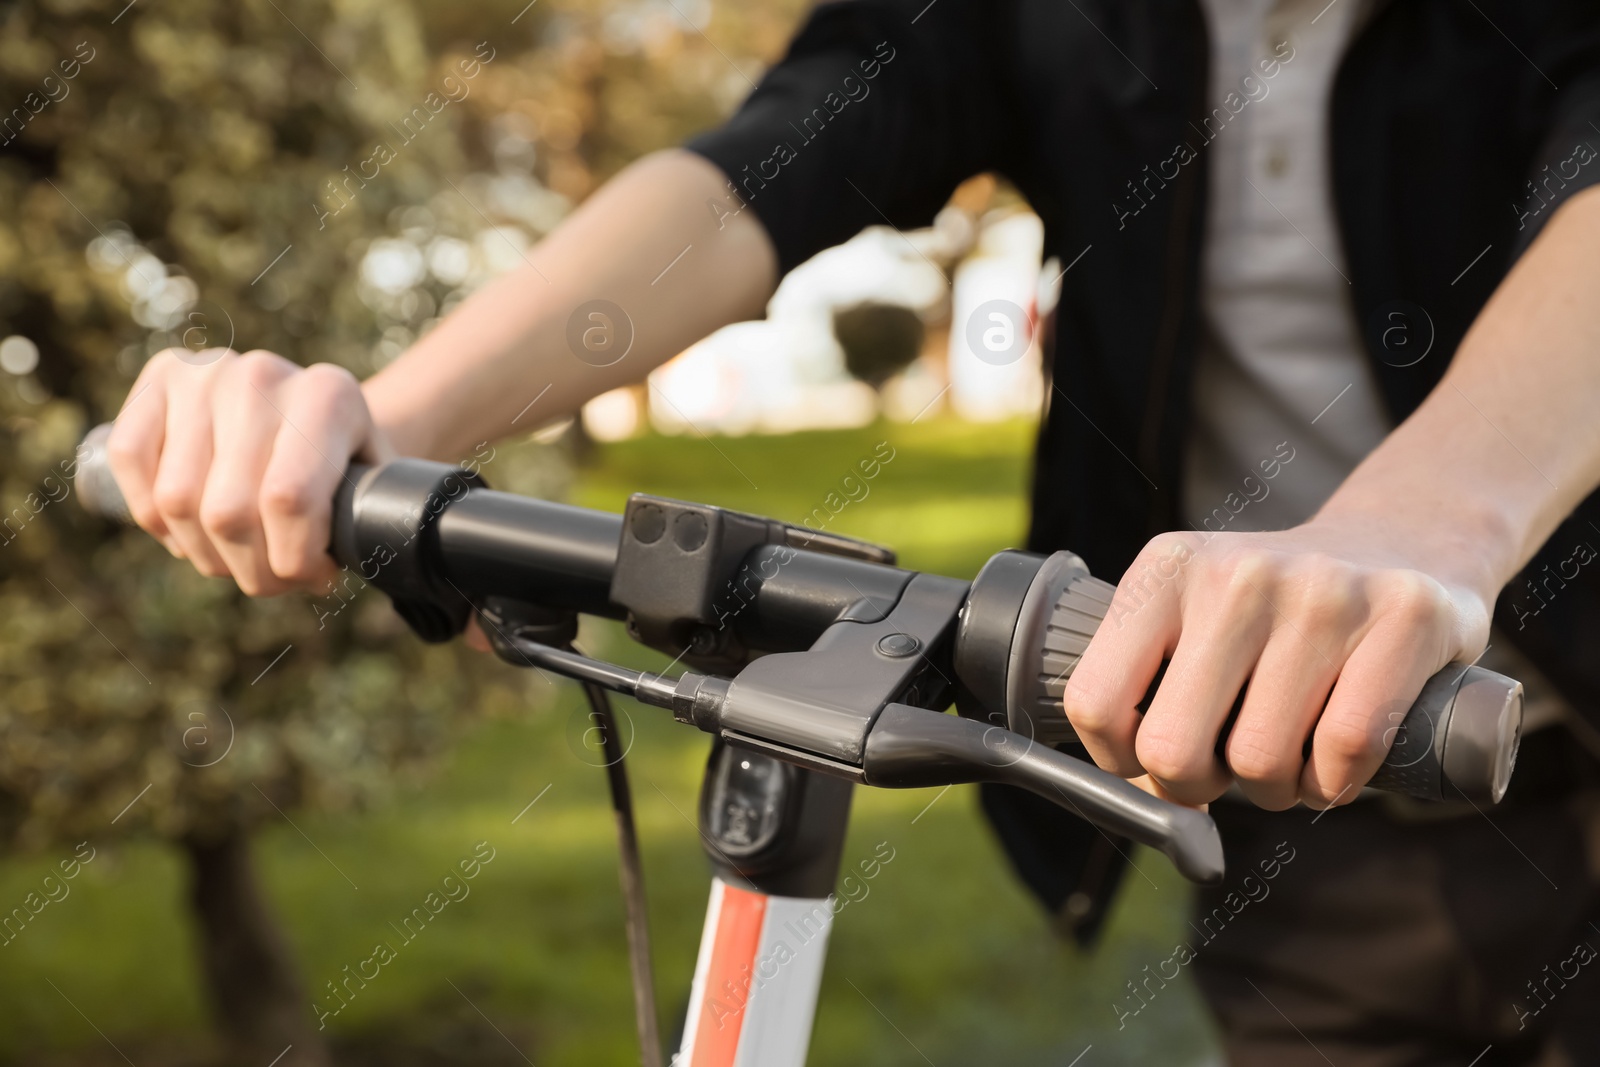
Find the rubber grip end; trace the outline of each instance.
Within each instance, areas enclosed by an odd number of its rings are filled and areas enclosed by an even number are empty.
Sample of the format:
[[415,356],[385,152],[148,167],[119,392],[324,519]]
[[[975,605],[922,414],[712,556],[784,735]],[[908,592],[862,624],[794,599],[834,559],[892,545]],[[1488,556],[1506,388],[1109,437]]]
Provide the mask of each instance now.
[[113,427],[112,423],[106,422],[96,426],[89,432],[79,446],[74,482],[82,507],[90,514],[131,524],[133,520],[121,491],[112,473],[106,446]]

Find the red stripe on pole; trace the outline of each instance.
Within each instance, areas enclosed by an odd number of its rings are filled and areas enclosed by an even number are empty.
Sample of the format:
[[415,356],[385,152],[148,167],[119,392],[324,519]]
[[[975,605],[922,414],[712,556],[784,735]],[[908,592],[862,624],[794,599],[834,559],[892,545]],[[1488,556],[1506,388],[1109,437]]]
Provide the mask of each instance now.
[[717,928],[697,1026],[691,1067],[734,1067],[746,1004],[750,993],[755,963],[768,900],[765,895],[724,885]]

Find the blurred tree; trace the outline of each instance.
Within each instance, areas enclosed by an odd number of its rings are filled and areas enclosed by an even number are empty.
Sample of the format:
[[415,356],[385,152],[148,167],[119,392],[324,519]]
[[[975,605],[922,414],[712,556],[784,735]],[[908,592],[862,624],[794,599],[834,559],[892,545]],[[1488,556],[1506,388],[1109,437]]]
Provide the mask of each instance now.
[[[227,581],[204,579],[143,536],[88,519],[69,497],[72,448],[88,426],[114,415],[145,359],[164,347],[265,346],[306,362],[333,361],[364,374],[400,350],[431,318],[541,231],[526,218],[462,198],[485,193],[462,146],[463,107],[495,52],[468,44],[431,57],[409,7],[370,0],[174,0],[158,5],[53,0],[0,11],[0,441],[0,839],[20,849],[149,830],[175,841],[188,857],[202,966],[217,1018],[239,1062],[266,1063],[292,1043],[295,1063],[324,1063],[310,1001],[250,873],[248,829],[299,805],[338,809],[369,801],[436,750],[463,709],[513,705],[522,686],[505,673],[457,670],[455,648],[420,648],[395,622],[383,597],[353,579],[325,597],[249,602]],[[548,227],[565,203],[550,193],[538,206]]]
[[470,4],[420,3],[418,10],[428,39],[440,42],[478,40],[481,26],[504,26],[509,59],[489,70],[484,91],[494,95],[493,111],[537,144],[535,171],[542,182],[572,201],[580,200],[611,174],[646,152],[676,145],[731,112],[783,51],[811,0],[751,0],[713,5],[709,0],[499,0],[475,0]]
[[832,329],[843,351],[847,370],[856,378],[879,389],[894,375],[906,368],[921,352],[926,331],[922,319],[915,310],[899,305],[877,302],[865,302],[832,311]]

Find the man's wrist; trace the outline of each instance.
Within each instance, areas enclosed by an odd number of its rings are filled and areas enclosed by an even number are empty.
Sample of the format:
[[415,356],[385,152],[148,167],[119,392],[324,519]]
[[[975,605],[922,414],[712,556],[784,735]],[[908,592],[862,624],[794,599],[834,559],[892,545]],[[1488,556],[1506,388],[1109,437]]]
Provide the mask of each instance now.
[[434,459],[439,459],[440,444],[437,424],[437,410],[412,411],[405,401],[406,391],[389,389],[379,373],[362,384],[362,389],[375,429],[385,438],[394,455]]
[[1491,606],[1522,562],[1523,533],[1520,524],[1483,491],[1430,479],[1427,485],[1372,485],[1350,480],[1336,492],[1310,522],[1326,528],[1350,530],[1354,536],[1378,538],[1414,566],[1448,586],[1470,590]]

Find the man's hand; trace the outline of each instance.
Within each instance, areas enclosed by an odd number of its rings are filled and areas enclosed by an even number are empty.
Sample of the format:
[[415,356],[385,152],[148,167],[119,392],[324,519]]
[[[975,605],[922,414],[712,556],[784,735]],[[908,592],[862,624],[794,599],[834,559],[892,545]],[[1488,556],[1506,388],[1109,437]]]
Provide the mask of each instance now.
[[344,369],[326,363],[302,368],[268,351],[191,353],[178,348],[159,354],[147,363],[114,425],[107,446],[111,467],[134,519],[178,557],[189,559],[204,575],[233,577],[247,594],[274,595],[295,587],[318,587],[337,574],[328,550],[332,496],[352,456],[379,463],[391,457],[389,446],[375,425],[356,379]]
[[[1600,277],[1600,187],[1577,193],[1557,210],[1485,307],[1430,396],[1366,458],[1308,523],[1285,532],[1171,534],[1153,540],[1125,575],[1106,619],[1064,693],[1067,715],[1099,764],[1131,778],[1145,770],[1172,798],[1195,804],[1217,797],[1232,779],[1261,807],[1285,808],[1300,800],[1315,808],[1352,800],[1381,763],[1402,714],[1430,675],[1454,658],[1473,659],[1486,645],[1491,608],[1500,591],[1600,480],[1600,358],[1600,305],[1592,298]],[[1219,762],[1213,748],[1241,688],[1246,698]],[[1136,710],[1163,659],[1172,661],[1147,714]]]
[[[1396,527],[1375,516],[1371,521],[1317,520],[1291,530],[1265,533],[1173,533],[1152,540],[1122,579],[1106,619],[1066,686],[1066,714],[1097,764],[1129,778],[1148,773],[1162,793],[1182,803],[1201,804],[1217,798],[1234,779],[1255,804],[1278,811],[1301,801],[1316,809],[1352,799],[1380,765],[1393,738],[1396,709],[1408,708],[1431,675],[1454,658],[1473,659],[1487,640],[1494,590],[1473,589],[1472,567],[1453,568],[1436,552],[1431,559]],[[1218,760],[1216,744],[1241,689],[1246,697]],[[1137,710],[1164,659],[1171,662],[1147,713]]]
[[[332,495],[351,457],[382,463],[398,454],[449,461],[481,444],[574,415],[590,397],[635,380],[722,325],[758,316],[776,284],[776,255],[754,211],[729,217],[712,209],[730,196],[727,179],[712,163],[690,152],[675,150],[655,154],[622,171],[524,257],[525,264],[485,285],[397,360],[363,384],[335,365],[300,367],[272,353],[168,350],[148,362],[116,421],[108,446],[111,467],[135,521],[208,576],[232,575],[247,594],[271,595],[297,587],[319,587],[338,572],[327,555]],[[596,297],[617,305],[630,339],[623,358],[591,361],[570,342],[574,318]]]

